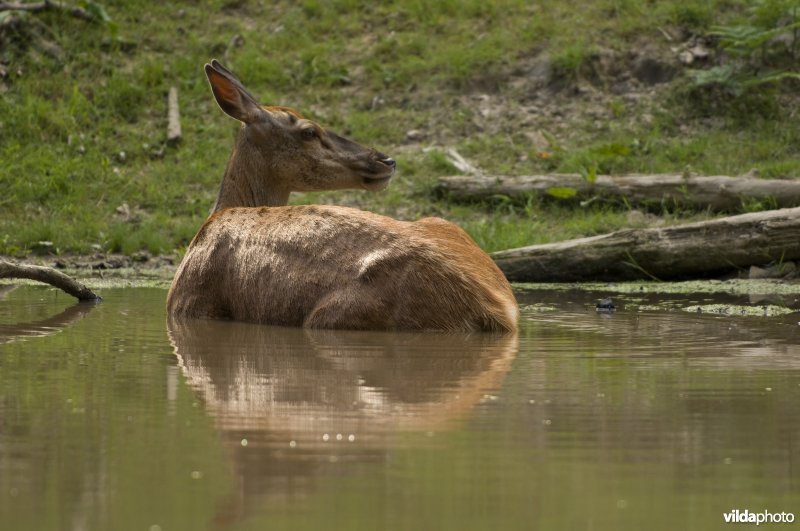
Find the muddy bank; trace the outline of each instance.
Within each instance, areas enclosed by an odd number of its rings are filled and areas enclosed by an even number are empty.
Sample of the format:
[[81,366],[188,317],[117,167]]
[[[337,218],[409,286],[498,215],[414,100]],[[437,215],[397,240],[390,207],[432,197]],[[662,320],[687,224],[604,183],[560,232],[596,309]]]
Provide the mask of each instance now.
[[[0,257],[11,262],[52,267],[62,272],[94,289],[102,289],[118,287],[159,287],[168,288],[174,275],[179,259],[173,255],[150,256],[140,253],[130,256],[98,253],[93,255],[29,256],[23,259],[4,256]],[[0,282],[6,284],[36,284],[31,281],[13,279]]]
[[[168,288],[174,275],[179,259],[171,255],[152,257],[145,260],[137,260],[133,257],[118,255],[96,255],[48,256],[30,256],[23,259],[0,256],[13,262],[54,267],[95,289],[103,289],[125,287],[153,287]],[[515,292],[521,295],[553,290],[564,291],[572,290],[624,294],[705,294],[724,293],[736,295],[783,297],[785,302],[800,301],[800,279],[730,279],[724,280],[703,280],[668,282],[649,281],[603,282],[523,283],[513,283]],[[37,284],[26,280],[0,280],[0,284]]]

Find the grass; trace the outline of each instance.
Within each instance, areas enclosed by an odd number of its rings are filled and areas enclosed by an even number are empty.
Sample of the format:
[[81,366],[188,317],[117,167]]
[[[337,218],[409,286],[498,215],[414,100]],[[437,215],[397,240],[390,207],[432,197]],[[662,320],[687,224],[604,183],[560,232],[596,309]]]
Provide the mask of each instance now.
[[[555,73],[579,84],[604,50],[631,51],[645,44],[668,49],[658,28],[672,34],[699,32],[744,15],[744,0],[687,1],[585,0],[577,10],[571,2],[548,0],[534,4],[520,0],[369,3],[355,0],[253,3],[230,0],[158,3],[136,0],[103,2],[117,29],[52,13],[38,17],[53,31],[46,37],[60,46],[64,54],[56,59],[17,36],[0,58],[9,67],[0,95],[0,254],[25,254],[37,241],[52,241],[59,252],[88,252],[95,248],[127,254],[144,249],[157,254],[185,247],[213,204],[237,126],[215,106],[200,67],[212,57],[224,58],[265,103],[295,106],[324,125],[396,156],[401,173],[386,193],[370,195],[358,192],[296,195],[292,201],[346,203],[406,219],[438,214],[461,224],[487,251],[587,235],[627,226],[626,209],[595,206],[576,210],[552,203],[455,205],[431,194],[437,176],[455,173],[441,152],[451,146],[488,173],[599,172],[676,172],[688,167],[705,174],[740,174],[756,167],[764,177],[800,175],[800,122],[773,98],[742,113],[724,109],[703,112],[704,102],[688,103],[679,78],[654,105],[612,98],[600,120],[574,109],[567,124],[543,115],[532,123],[521,120],[518,107],[531,104],[524,74],[531,59],[546,51],[552,57]],[[179,87],[184,141],[178,148],[165,148],[166,94],[171,85]],[[540,158],[524,133],[540,128],[551,129],[561,148]],[[406,141],[405,132],[412,129],[427,131],[433,152]],[[498,103],[496,113],[485,119],[474,97],[485,94]],[[124,204],[135,216],[120,215]]]

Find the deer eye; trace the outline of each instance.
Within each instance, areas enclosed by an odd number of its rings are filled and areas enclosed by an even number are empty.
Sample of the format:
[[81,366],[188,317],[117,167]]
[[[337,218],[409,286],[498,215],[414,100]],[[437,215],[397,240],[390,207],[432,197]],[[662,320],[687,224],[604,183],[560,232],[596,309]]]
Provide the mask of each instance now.
[[308,127],[301,130],[301,135],[304,140],[312,140],[318,138],[318,133],[316,129],[312,127]]

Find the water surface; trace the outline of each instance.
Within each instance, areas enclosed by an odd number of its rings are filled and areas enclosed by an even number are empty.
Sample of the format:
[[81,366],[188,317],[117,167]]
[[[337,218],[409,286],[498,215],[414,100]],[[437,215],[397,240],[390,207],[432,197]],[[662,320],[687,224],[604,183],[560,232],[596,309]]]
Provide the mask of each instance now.
[[[689,296],[641,294],[618,297],[615,314],[598,314],[593,307],[601,293],[519,291],[524,310],[517,336],[308,331],[228,322],[168,321],[163,308],[166,291],[158,289],[107,289],[100,305],[74,305],[73,299],[46,287],[0,287],[0,520],[2,529],[616,529],[724,529],[723,513],[735,509],[800,512],[800,357],[798,315],[743,317],[681,311],[684,306],[712,303],[758,305],[777,302],[739,296]],[[655,304],[672,309],[640,311]]]

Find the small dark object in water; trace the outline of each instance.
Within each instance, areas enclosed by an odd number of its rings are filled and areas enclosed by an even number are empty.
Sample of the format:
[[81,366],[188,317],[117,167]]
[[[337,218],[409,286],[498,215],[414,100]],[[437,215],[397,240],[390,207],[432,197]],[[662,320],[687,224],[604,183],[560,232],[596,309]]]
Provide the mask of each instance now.
[[602,312],[607,313],[616,311],[616,307],[611,299],[604,299],[599,301],[596,305],[596,312]]

